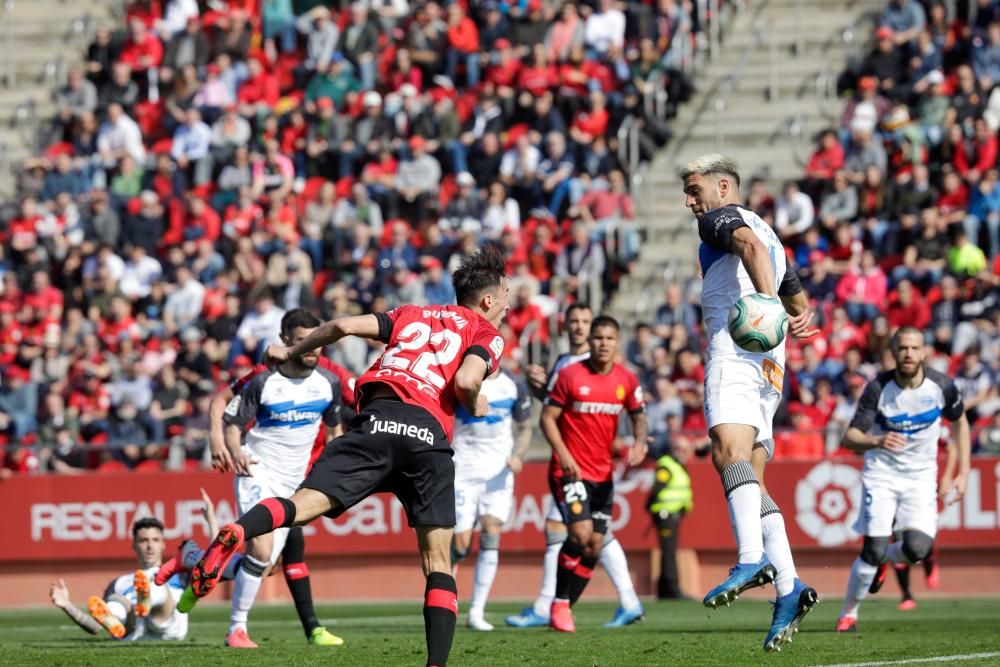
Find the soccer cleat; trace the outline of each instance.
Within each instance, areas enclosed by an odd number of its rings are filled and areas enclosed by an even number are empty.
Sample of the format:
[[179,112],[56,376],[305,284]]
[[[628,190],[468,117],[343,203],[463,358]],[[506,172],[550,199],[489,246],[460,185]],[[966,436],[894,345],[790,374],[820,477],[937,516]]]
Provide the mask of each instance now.
[[723,603],[727,606],[747,590],[773,582],[777,572],[765,555],[757,563],[747,564],[738,564],[731,569],[729,575],[725,581],[711,590],[703,600],[704,606],[714,608]]
[[466,624],[467,627],[472,630],[486,632],[494,631],[494,626],[486,621],[483,616],[480,615],[474,616],[470,614],[467,619]]
[[324,627],[316,627],[311,633],[307,643],[318,646],[340,646],[345,643],[343,639],[331,633]]
[[187,614],[196,605],[198,598],[195,594],[190,584],[184,589],[180,598],[177,603],[176,608],[179,613]]
[[634,608],[627,610],[621,607],[617,609],[612,620],[603,625],[604,628],[618,628],[627,626],[637,622],[644,618],[644,610],[641,604]]
[[548,626],[549,622],[549,618],[538,614],[533,607],[527,607],[519,614],[505,617],[505,623],[509,626],[517,628],[538,627]]
[[877,594],[886,581],[888,566],[886,562],[879,564],[874,578],[869,587],[869,594]]
[[144,570],[140,569],[135,572],[133,579],[133,584],[136,600],[134,609],[136,617],[145,617],[149,615],[150,611],[150,582],[149,577]]
[[100,596],[91,596],[88,600],[88,611],[92,618],[100,624],[113,638],[122,639],[126,633],[126,629],[119,619],[112,614],[105,601]]
[[857,629],[857,625],[856,618],[851,616],[841,616],[838,620],[836,626],[836,632],[840,633],[847,632],[855,632]]
[[176,574],[189,572],[191,568],[190,564],[190,559],[194,553],[198,551],[198,544],[192,540],[186,540],[179,546],[175,555],[161,565],[155,575],[154,580],[155,584],[162,587],[170,578]]
[[258,648],[258,645],[249,638],[246,628],[239,628],[228,634],[225,641],[225,646],[233,648],[247,648],[249,649]]
[[575,623],[570,609],[569,602],[565,600],[555,600],[552,604],[550,614],[549,624],[552,629],[560,632],[575,633]]
[[936,589],[939,584],[939,574],[940,568],[936,557],[933,555],[924,560],[924,566],[926,578],[926,584],[929,589]]
[[191,589],[198,598],[204,597],[210,593],[221,578],[226,565],[231,558],[242,546],[244,542],[242,526],[234,523],[223,527],[191,572]]
[[774,613],[771,628],[765,640],[764,647],[767,652],[780,651],[784,643],[791,643],[794,634],[798,631],[798,627],[804,617],[819,600],[816,591],[799,580],[795,579],[793,590],[787,595],[778,597],[774,603]]
[[898,608],[901,611],[911,611],[917,609],[917,604],[915,600],[910,598],[904,600],[899,603]]

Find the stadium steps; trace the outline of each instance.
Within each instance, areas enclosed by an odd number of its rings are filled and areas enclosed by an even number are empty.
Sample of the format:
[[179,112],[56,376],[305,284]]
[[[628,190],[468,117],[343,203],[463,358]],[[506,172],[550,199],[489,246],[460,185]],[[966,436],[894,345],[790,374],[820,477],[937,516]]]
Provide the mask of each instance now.
[[[102,22],[111,24],[113,2],[99,0],[13,0],[8,13],[0,6],[0,152],[0,165],[7,167],[0,170],[0,201],[14,194],[15,179],[14,174],[23,160],[32,154],[32,138],[24,126],[18,127],[16,120],[18,109],[25,102],[33,101],[36,117],[43,126],[56,112],[46,71],[48,65],[60,58],[66,67],[82,64],[86,46],[81,33],[74,31],[74,22],[78,27],[84,17],[89,17],[92,25]],[[12,60],[14,87],[7,80],[8,34],[13,34]]]
[[[813,134],[838,122],[843,103],[816,95],[819,74],[837,75],[847,59],[841,36],[846,28],[871,7],[863,1],[834,3],[826,0],[804,0],[802,54],[797,53],[795,0],[766,0],[743,11],[724,32],[719,58],[703,66],[695,79],[697,92],[694,98],[680,108],[672,126],[675,138],[655,159],[634,191],[639,225],[643,239],[641,255],[631,274],[622,279],[608,311],[628,323],[650,319],[661,301],[666,282],[682,282],[696,275],[698,236],[694,219],[686,208],[676,169],[687,161],[704,153],[723,152],[735,159],[747,184],[753,175],[765,178],[776,195],[783,181],[802,177],[802,164],[811,150]],[[770,99],[771,63],[776,62],[777,97]],[[801,139],[793,140],[789,129],[798,126]],[[739,78],[730,77],[739,65],[743,67]],[[717,126],[722,126],[721,140],[717,142]],[[773,54],[768,40],[775,41]]]

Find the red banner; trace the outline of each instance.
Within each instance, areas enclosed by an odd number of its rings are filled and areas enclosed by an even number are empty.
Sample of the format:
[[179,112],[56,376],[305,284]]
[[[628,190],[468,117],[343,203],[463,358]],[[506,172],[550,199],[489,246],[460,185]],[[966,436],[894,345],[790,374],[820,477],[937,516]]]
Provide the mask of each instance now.
[[[130,528],[135,519],[152,515],[163,520],[169,541],[192,537],[204,545],[209,537],[201,513],[200,486],[212,495],[220,524],[235,520],[231,478],[221,474],[135,473],[119,475],[52,476],[15,478],[0,482],[0,500],[5,513],[0,562],[97,559],[127,554],[131,542]],[[860,504],[860,461],[838,459],[818,462],[775,462],[767,468],[767,484],[770,494],[783,509],[789,539],[796,548],[853,548],[857,537],[851,529]],[[308,527],[310,554],[412,553],[415,545],[400,504],[389,495],[371,497],[336,521],[323,518]],[[968,547],[995,547],[1000,543],[1000,514],[997,503],[1000,481],[1000,459],[975,459],[965,501],[945,508],[940,517],[941,544]],[[698,461],[690,466],[696,506],[682,525],[682,546],[703,550],[726,550],[734,547],[722,490],[717,474],[708,462]],[[528,464],[517,479],[514,508],[505,529],[504,550],[540,550],[544,542],[540,534],[550,502],[545,463]],[[652,469],[619,470],[612,527],[626,548],[652,547],[655,537],[645,508],[652,479]]]

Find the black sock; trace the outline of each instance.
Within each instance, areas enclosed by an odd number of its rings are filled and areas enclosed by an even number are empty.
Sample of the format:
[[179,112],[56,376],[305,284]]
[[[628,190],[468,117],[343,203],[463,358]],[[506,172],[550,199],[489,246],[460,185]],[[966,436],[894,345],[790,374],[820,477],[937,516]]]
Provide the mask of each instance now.
[[925,576],[929,577],[936,563],[937,553],[936,544],[935,544],[926,558],[923,559],[923,565],[925,572]]
[[295,505],[291,500],[284,498],[268,498],[254,506],[236,521],[244,530],[244,541],[273,531],[282,527],[291,527],[294,521],[296,513]]
[[290,529],[282,554],[283,566],[286,583],[293,598],[294,604],[306,637],[309,638],[314,630],[320,626],[313,603],[308,567],[304,560],[305,541],[304,536],[300,527]]
[[451,575],[440,572],[432,572],[427,576],[423,612],[424,617],[428,659],[427,664],[441,667],[446,666],[453,640],[458,612],[457,589],[455,580]]
[[574,572],[581,562],[583,555],[583,548],[571,539],[567,539],[563,544],[559,553],[556,585],[555,598],[569,600],[573,589]]
[[902,591],[903,600],[913,599],[910,590],[910,568],[908,565],[900,567],[898,564],[893,567],[900,587]]
[[594,557],[583,556],[580,560],[572,575],[570,587],[570,604],[574,605],[580,597],[586,587],[589,583],[592,576],[592,572],[597,563],[598,559]]

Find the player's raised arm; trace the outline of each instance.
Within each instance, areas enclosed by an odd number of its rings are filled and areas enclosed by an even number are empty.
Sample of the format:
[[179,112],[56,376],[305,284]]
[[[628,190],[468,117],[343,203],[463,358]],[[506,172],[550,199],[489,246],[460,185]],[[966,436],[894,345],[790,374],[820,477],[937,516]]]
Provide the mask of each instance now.
[[734,231],[730,248],[731,252],[740,258],[757,292],[763,294],[774,297],[777,293],[774,276],[774,266],[767,248],[764,244],[749,227],[743,226]]
[[303,340],[293,346],[269,345],[265,352],[265,363],[273,366],[303,355],[313,350],[334,343],[347,336],[355,336],[373,340],[384,339],[384,324],[378,314],[368,314],[364,315],[339,318],[325,322]]

